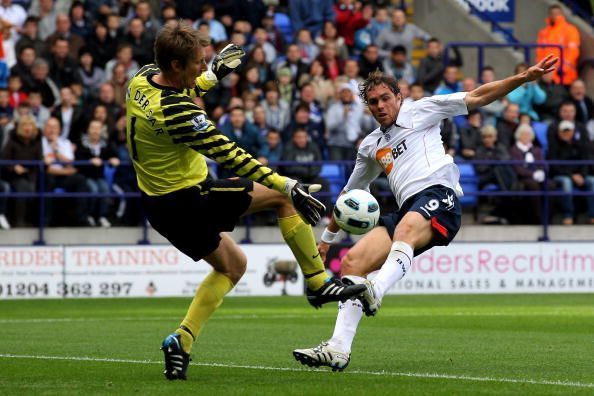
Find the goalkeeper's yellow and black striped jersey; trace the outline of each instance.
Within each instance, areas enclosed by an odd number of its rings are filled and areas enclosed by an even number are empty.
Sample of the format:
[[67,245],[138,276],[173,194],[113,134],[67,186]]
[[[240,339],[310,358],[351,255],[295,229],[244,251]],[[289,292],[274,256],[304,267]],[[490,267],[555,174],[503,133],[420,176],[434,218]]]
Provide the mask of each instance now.
[[152,76],[160,72],[156,65],[152,64],[141,68],[130,81],[126,97],[128,149],[136,172],[139,188],[149,196],[162,195],[199,184],[207,178],[208,170],[205,155],[238,175],[260,183],[268,187],[281,191],[286,179],[258,162],[249,154],[217,130],[204,111],[193,102],[192,98],[203,93],[199,88],[209,84],[200,83],[200,76],[195,89],[178,90],[160,85],[152,81]]

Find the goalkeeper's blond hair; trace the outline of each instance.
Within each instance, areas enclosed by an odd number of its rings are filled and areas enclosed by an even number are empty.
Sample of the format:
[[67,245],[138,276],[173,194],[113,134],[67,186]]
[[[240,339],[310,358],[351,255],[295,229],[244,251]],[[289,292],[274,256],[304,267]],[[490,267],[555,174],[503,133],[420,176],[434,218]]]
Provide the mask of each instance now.
[[189,25],[180,20],[171,22],[165,25],[159,32],[155,40],[154,47],[155,59],[157,64],[162,71],[172,71],[171,63],[175,60],[179,61],[181,67],[185,67],[188,63],[194,59],[197,50],[210,45],[210,38],[194,29]]

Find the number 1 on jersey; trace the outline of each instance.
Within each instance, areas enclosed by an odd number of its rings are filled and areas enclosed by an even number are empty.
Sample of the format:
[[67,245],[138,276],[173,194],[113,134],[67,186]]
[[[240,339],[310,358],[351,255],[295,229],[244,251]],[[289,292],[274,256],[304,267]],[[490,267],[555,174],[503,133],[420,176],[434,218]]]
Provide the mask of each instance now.
[[136,144],[135,139],[134,141],[136,131],[135,130],[136,117],[131,117],[130,124],[130,142],[132,153],[132,159],[136,161],[138,161],[138,156]]

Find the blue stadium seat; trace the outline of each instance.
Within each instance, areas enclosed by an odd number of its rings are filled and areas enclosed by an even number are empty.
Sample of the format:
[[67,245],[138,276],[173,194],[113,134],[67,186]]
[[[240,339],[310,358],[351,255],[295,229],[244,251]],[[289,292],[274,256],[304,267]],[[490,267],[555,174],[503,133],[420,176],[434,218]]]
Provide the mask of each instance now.
[[[463,190],[465,194],[469,193],[478,192],[478,179],[474,167],[470,164],[462,163],[457,165],[460,171],[460,183]],[[465,195],[460,198],[460,202],[463,207],[475,207],[478,203],[478,195]]]
[[293,28],[292,23],[290,17],[286,14],[278,12],[274,14],[274,22],[276,26],[282,33],[285,40],[285,42],[289,43],[293,42]]
[[346,183],[343,167],[335,164],[324,164],[319,175],[321,177],[327,180],[329,184],[330,188],[331,198],[332,203],[334,203],[336,198]]
[[532,127],[535,133],[536,138],[542,147],[543,155],[546,155],[546,153],[548,149],[548,138],[547,136],[548,124],[547,124],[543,122],[533,122]]

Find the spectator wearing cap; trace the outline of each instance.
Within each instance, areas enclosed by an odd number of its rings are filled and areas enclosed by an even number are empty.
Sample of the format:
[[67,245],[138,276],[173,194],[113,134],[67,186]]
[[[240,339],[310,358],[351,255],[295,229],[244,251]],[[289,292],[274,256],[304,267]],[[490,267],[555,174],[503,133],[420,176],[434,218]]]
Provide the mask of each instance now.
[[280,98],[288,104],[292,104],[296,96],[296,91],[294,86],[291,81],[291,71],[287,68],[280,68],[277,73],[278,85],[278,89],[280,94]]
[[334,21],[335,17],[332,0],[291,0],[289,3],[289,13],[294,31],[298,31],[301,29],[308,29],[315,38],[322,30],[324,22],[329,20]]
[[552,122],[547,129],[548,142],[555,141],[558,134],[559,123],[563,121],[571,121],[574,125],[573,139],[582,143],[586,143],[588,139],[588,133],[584,124],[578,121],[576,117],[577,111],[575,103],[569,100],[568,101],[562,102],[558,111],[558,119]]
[[340,85],[338,92],[338,100],[331,104],[328,109],[326,115],[326,124],[328,132],[327,142],[330,160],[352,160],[356,155],[355,143],[362,134],[361,123],[363,116],[363,105],[359,102],[355,100],[351,86],[345,83]]
[[359,66],[357,61],[353,59],[349,59],[344,62],[343,73],[339,78],[341,83],[345,82],[350,85],[353,92],[356,100],[360,100],[358,96],[359,89],[359,85],[363,80],[359,75]]
[[[580,144],[574,139],[575,123],[565,120],[559,123],[557,136],[555,140],[549,144],[549,150],[547,156],[548,160],[563,160],[568,161],[587,160],[589,156],[586,145]],[[571,193],[574,187],[583,190],[590,192],[594,192],[594,176],[588,175],[588,165],[551,165],[551,175],[559,188],[564,192]],[[569,195],[565,195],[561,197],[561,202],[563,213],[563,218],[562,223],[565,225],[573,225],[575,213],[573,200],[573,196]],[[586,196],[589,223],[594,225],[594,195]]]
[[389,57],[391,49],[397,45],[401,45],[405,46],[407,50],[407,54],[411,54],[413,47],[413,39],[419,39],[426,41],[432,37],[426,32],[415,25],[407,22],[406,15],[404,11],[400,9],[395,9],[392,13],[391,20],[392,24],[391,28],[383,30],[379,35],[376,42],[380,50],[380,56],[384,58]]
[[402,45],[397,45],[391,49],[390,57],[385,59],[383,63],[383,67],[384,73],[396,79],[397,81],[404,80],[411,84],[416,80],[416,71],[411,63],[407,61],[407,55],[406,48]]

